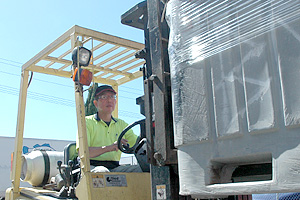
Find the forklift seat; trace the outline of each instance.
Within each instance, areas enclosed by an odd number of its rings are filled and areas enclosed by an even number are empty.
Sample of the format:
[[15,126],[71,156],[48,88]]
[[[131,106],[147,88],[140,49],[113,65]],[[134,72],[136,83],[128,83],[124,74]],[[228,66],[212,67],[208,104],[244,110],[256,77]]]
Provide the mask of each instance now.
[[77,155],[78,157],[78,152],[76,150],[76,144],[74,141],[73,143],[69,143],[64,149],[64,164],[68,165],[69,160],[76,161]]

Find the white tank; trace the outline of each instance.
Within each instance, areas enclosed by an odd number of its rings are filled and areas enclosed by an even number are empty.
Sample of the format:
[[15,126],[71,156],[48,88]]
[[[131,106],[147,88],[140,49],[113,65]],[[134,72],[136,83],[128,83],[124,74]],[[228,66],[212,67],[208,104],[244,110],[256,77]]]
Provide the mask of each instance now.
[[50,178],[54,176],[60,172],[57,168],[57,164],[58,160],[63,162],[64,157],[64,153],[63,152],[51,151],[44,151],[36,150],[38,151],[33,151],[27,155],[23,155],[22,157],[22,161],[21,180],[29,183],[34,186],[39,186],[44,185],[49,182]]

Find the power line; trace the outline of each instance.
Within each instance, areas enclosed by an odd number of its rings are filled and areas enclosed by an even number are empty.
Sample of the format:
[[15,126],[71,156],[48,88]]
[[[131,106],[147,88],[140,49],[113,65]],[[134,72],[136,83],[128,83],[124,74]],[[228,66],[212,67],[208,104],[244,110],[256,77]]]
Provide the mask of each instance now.
[[[75,103],[74,100],[66,99],[49,95],[39,93],[35,92],[28,91],[28,98],[45,102],[50,103],[66,106],[71,107],[75,107]],[[18,96],[19,94],[19,90],[16,88],[8,86],[2,85],[0,83],[0,93],[10,94],[13,95]],[[136,116],[136,113],[124,110],[119,110],[119,114],[122,116],[127,117],[138,119],[141,117]]]
[[[143,92],[143,91],[139,89],[126,86],[121,86],[122,88],[126,88],[131,90],[135,90],[136,91],[144,93]],[[8,65],[19,68],[21,68],[21,66],[12,64],[5,62],[1,62],[0,60],[0,63]],[[22,64],[22,63],[15,61],[2,58],[0,58],[2,60],[15,63],[23,65]],[[140,95],[140,93],[128,92],[130,91],[122,90],[123,89],[119,90],[124,92],[133,94]],[[57,83],[56,83],[48,81],[38,79],[34,79],[37,80],[45,82],[55,84],[59,84]],[[70,87],[72,86],[68,86],[64,85],[62,86]],[[15,75],[13,74],[12,74],[10,75]],[[4,71],[0,71],[1,72],[2,72]]]
[[1,71],[0,72],[1,73],[3,73],[11,75],[20,77],[20,75],[14,74],[9,72]]
[[141,93],[136,93],[128,91],[126,91],[121,89],[119,90],[127,93],[138,95],[141,95]]
[[[51,103],[67,106],[72,107],[76,106],[73,100],[66,99],[58,97],[47,95],[35,92],[28,91],[27,96],[28,94],[28,98],[29,98],[46,102]],[[19,90],[16,88],[11,87],[3,85],[0,85],[0,92],[8,94],[10,94],[18,96],[19,94]]]
[[[30,97],[30,93],[28,94],[30,98],[34,99],[38,100],[38,98],[44,99],[43,101],[47,102],[56,101],[58,102],[58,104],[64,105],[65,103],[69,104],[71,102],[66,102],[61,99],[62,100],[57,100],[58,97],[53,97],[49,96],[45,97],[38,95],[38,93],[36,93],[36,96],[33,95]],[[35,78],[34,80],[46,83],[72,88],[73,86],[66,85],[54,82],[44,80]],[[129,93],[135,95],[140,95],[143,93],[142,91],[135,88],[134,88],[123,86],[120,87],[125,88],[138,91],[142,93],[137,93],[124,90],[120,89],[121,92],[124,92]],[[20,76],[19,74],[12,73],[10,72],[0,71],[0,73],[8,74],[9,75],[21,77]],[[0,60],[0,63],[16,67],[20,68],[22,67],[13,64],[2,62]],[[135,100],[135,98],[123,96],[124,95],[119,95],[119,98],[124,98],[128,99]],[[2,60],[11,62],[21,64],[21,63],[14,61],[6,59],[0,58]],[[11,89],[5,91],[9,94],[13,93],[13,90]],[[71,105],[73,104],[74,106],[74,102],[72,102]],[[50,100],[46,99],[49,98]],[[1,89],[5,90],[3,88]],[[18,90],[17,93],[18,95]],[[7,87],[9,87],[8,85]]]
[[142,114],[141,116],[140,112],[138,116],[137,113],[131,112],[129,111],[119,110],[119,115],[124,116],[122,117],[127,117],[131,118],[140,119],[142,118]]
[[[53,84],[66,87],[71,88],[73,88],[73,86],[66,85],[54,82],[44,80],[36,78],[33,80],[47,83],[52,84]],[[0,73],[2,73],[6,74],[20,77],[20,75],[8,72],[2,71],[0,69]],[[121,95],[119,95],[119,97],[123,98],[132,99],[130,100],[135,100],[135,98],[128,97]],[[141,94],[135,93],[131,93],[132,94],[140,95]],[[120,90],[121,91],[129,93],[128,91]]]
[[23,64],[22,63],[15,61],[2,58],[0,58],[2,60],[3,60],[15,63],[19,64]]
[[10,64],[12,63],[2,62],[0,60],[0,63],[8,65],[19,68],[20,70],[21,68],[21,66],[20,65]]

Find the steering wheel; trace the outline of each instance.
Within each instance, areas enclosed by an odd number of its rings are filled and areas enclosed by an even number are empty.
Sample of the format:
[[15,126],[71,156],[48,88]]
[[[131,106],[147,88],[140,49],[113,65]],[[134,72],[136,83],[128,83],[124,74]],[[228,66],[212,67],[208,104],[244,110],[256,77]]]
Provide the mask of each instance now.
[[134,153],[136,148],[139,144],[141,138],[139,135],[138,137],[135,144],[131,147],[123,145],[121,142],[121,141],[123,137],[126,133],[126,132],[132,128],[137,125],[141,125],[141,124],[145,123],[145,119],[144,119],[137,121],[127,126],[120,134],[117,141],[118,147],[123,153],[132,154]]

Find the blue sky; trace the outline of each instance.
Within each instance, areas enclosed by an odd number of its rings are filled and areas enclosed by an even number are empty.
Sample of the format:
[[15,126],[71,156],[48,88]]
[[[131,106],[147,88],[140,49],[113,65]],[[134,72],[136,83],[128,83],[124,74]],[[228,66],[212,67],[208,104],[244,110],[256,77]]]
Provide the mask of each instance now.
[[[0,0],[1,47],[0,52],[0,136],[7,136],[14,137],[16,130],[18,102],[18,95],[20,83],[21,66],[74,25],[78,25],[87,28],[124,38],[143,43],[143,31],[121,24],[121,15],[142,0],[115,0],[111,1],[95,0],[78,1],[76,0],[70,1],[50,0],[8,1]],[[75,140],[77,131],[77,124],[76,119],[73,87],[73,83],[71,79],[54,77],[52,76],[34,73],[32,82],[30,84],[26,109],[24,137],[31,138],[38,138],[68,140]],[[136,98],[143,94],[142,78],[132,82],[122,85],[119,89],[119,117],[130,123],[144,117],[139,114],[139,108],[136,104]]]

